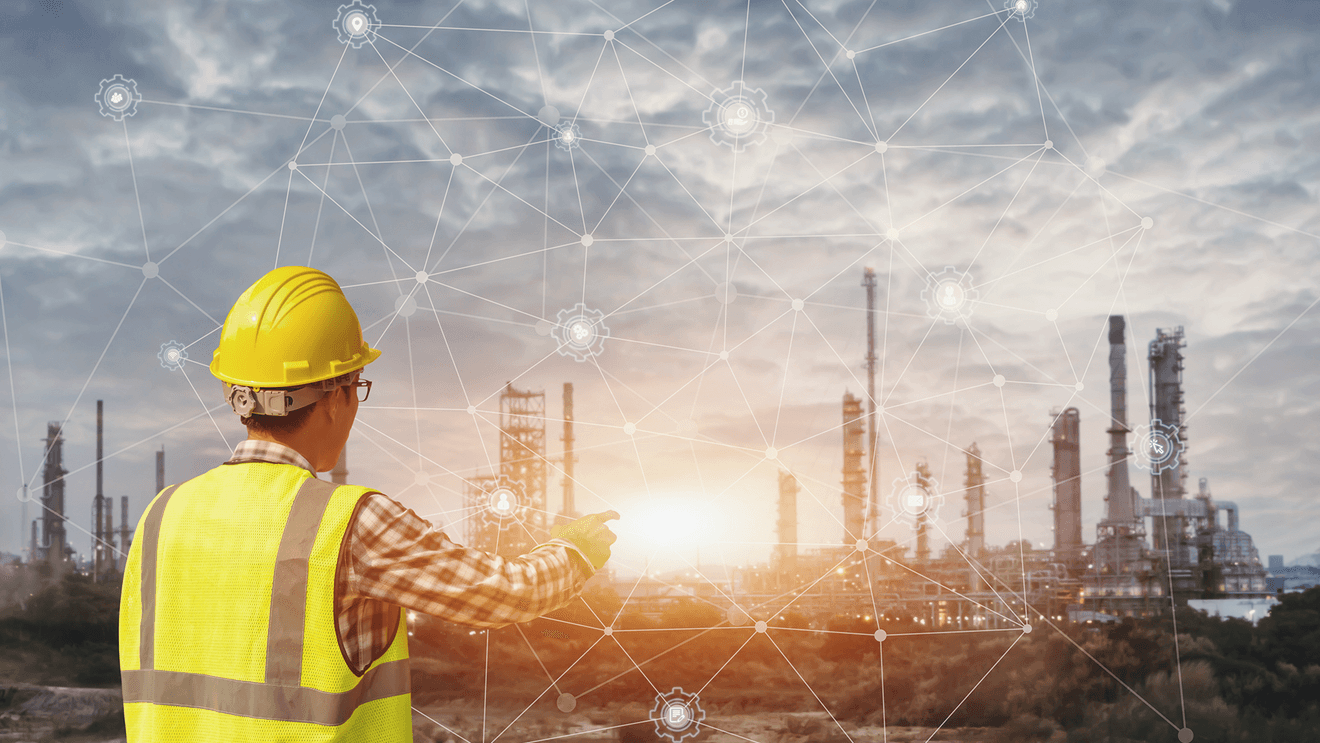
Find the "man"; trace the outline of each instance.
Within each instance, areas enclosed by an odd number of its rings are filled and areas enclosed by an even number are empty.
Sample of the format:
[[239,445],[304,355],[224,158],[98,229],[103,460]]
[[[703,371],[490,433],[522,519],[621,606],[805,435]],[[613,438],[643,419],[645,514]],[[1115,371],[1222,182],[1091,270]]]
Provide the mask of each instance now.
[[120,618],[120,652],[128,741],[411,741],[406,609],[477,627],[497,627],[532,619],[569,603],[608,558],[615,536],[602,522],[619,516],[613,511],[587,516],[555,530],[556,537],[512,561],[459,546],[407,508],[367,487],[331,485],[314,477],[336,464],[371,382],[361,379],[361,370],[381,354],[364,342],[357,316],[333,278],[312,268],[286,267],[269,272],[240,297],[226,319],[210,371],[224,382],[225,396],[250,434],[227,462],[198,477],[162,491],[145,510],[126,564]]

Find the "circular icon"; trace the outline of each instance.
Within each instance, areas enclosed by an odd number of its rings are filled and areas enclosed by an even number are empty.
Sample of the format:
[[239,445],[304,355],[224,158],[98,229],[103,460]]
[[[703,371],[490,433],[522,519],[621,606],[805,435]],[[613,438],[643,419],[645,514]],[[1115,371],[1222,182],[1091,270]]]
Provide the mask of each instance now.
[[698,735],[700,731],[700,722],[705,719],[705,712],[699,705],[697,694],[684,693],[681,687],[673,687],[669,693],[656,695],[656,704],[651,713],[655,726],[655,734],[674,743],[680,743],[686,738]]
[[895,518],[913,523],[922,518],[932,520],[936,518],[943,503],[943,495],[939,493],[937,481],[929,478],[924,482],[914,479],[900,478],[895,480],[890,497],[890,504],[895,513]]
[[116,74],[111,78],[102,80],[95,98],[101,114],[120,122],[127,116],[135,115],[137,104],[140,98],[137,92],[136,81],[124,78],[121,74]]
[[1185,446],[1180,437],[1177,427],[1163,423],[1160,419],[1152,419],[1149,425],[1138,426],[1134,431],[1133,449],[1132,454],[1137,466],[1154,474],[1159,474],[1165,470],[1178,467]]
[[557,126],[555,130],[554,139],[556,147],[565,151],[569,151],[580,146],[580,140],[581,136],[580,131],[577,125],[570,121],[566,121]]
[[603,349],[605,338],[609,337],[609,331],[602,323],[604,312],[587,309],[585,305],[579,303],[571,309],[561,310],[557,316],[557,321],[552,329],[559,344],[558,353],[565,356],[573,356],[577,361],[581,362],[592,356],[598,355]]
[[946,266],[940,273],[928,275],[926,287],[922,290],[922,299],[926,302],[928,315],[934,319],[942,320],[947,324],[954,324],[957,320],[966,318],[970,313],[975,301],[979,296],[979,292],[973,287],[970,275],[951,266]]
[[505,518],[511,515],[516,508],[516,496],[510,488],[505,487],[501,487],[488,494],[487,502],[489,507],[499,518]]
[[702,115],[702,122],[710,128],[710,137],[716,144],[729,146],[736,152],[740,152],[749,145],[759,144],[766,138],[768,129],[774,122],[774,113],[766,107],[766,93],[760,89],[748,89],[743,81],[735,81],[728,89],[713,91],[710,107]]
[[1033,17],[1038,5],[1038,0],[1006,0],[1003,6],[1009,13],[1009,18],[1015,18],[1024,22],[1028,19]]
[[175,341],[171,341],[161,345],[158,355],[162,367],[172,371],[181,369],[188,356],[184,345]]
[[503,530],[517,524],[525,517],[527,509],[522,494],[522,487],[506,476],[502,475],[482,485],[483,492],[477,503],[480,518],[488,525]]
[[380,24],[374,5],[367,5],[358,0],[338,7],[338,11],[333,23],[339,41],[355,48],[360,48],[365,44],[374,44],[377,38],[376,30]]

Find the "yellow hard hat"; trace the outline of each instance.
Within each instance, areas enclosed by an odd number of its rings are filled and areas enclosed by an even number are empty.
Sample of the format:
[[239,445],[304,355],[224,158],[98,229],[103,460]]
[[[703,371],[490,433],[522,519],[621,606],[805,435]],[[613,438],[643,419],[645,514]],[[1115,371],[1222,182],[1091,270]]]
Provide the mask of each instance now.
[[240,296],[227,317],[210,368],[213,375],[226,383],[254,388],[293,387],[329,379],[358,370],[378,358],[381,352],[368,346],[363,337],[358,317],[335,280],[321,271],[303,266],[287,266],[268,272]]

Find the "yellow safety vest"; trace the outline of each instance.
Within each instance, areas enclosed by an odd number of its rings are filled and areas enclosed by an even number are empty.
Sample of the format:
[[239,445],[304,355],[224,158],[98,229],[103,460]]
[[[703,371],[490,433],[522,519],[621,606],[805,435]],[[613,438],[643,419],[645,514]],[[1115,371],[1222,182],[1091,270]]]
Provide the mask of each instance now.
[[159,493],[142,516],[126,564],[121,599],[119,644],[127,734],[129,742],[230,743],[241,741],[412,741],[406,613],[400,610],[398,628],[386,652],[359,677],[350,670],[337,640],[333,610],[333,589],[340,546],[354,508],[369,488],[333,485],[316,479],[301,467],[261,462],[225,465]]

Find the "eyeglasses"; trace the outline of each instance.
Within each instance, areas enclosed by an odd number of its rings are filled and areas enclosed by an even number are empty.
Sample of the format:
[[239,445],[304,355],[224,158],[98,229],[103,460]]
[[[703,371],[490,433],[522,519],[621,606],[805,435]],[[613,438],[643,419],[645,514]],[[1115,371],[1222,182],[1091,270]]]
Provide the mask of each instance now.
[[365,402],[369,397],[372,385],[372,381],[361,379],[350,383],[347,386],[361,389],[366,388],[361,392],[359,394],[359,402]]

